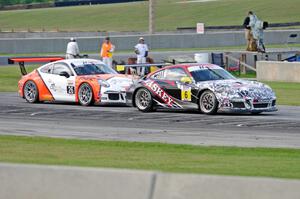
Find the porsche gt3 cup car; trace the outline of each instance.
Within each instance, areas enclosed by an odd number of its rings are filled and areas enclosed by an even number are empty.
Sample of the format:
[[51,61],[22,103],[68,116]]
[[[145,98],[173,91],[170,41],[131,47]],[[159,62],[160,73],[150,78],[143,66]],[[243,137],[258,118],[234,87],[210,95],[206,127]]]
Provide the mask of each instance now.
[[126,104],[126,89],[130,87],[133,82],[132,77],[128,75],[122,75],[105,65],[101,61],[92,59],[70,59],[66,60],[61,60],[43,65],[30,73],[22,77],[18,84],[20,96],[24,98],[31,103],[42,101],[78,102],[82,105],[86,106],[94,103],[121,103]]
[[219,66],[211,64],[183,64],[179,65],[166,67],[150,74],[132,86],[127,93],[128,100],[141,111],[147,112],[159,107],[175,109],[184,109],[197,108],[202,112],[206,114],[213,114],[219,111],[240,112],[248,112],[256,114],[264,112],[276,111],[276,98],[274,93],[268,85],[254,81],[249,81],[236,78]]

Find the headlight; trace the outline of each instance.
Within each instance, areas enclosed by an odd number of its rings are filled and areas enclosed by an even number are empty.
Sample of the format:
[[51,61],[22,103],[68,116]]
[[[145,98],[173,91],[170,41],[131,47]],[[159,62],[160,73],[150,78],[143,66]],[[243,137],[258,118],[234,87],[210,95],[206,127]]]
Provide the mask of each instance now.
[[107,81],[99,79],[98,82],[100,86],[106,87],[110,87],[110,85]]
[[128,87],[133,84],[133,81],[130,79],[124,79],[118,78],[120,79],[114,78],[111,80],[110,79],[110,84],[115,85],[117,85],[121,87]]

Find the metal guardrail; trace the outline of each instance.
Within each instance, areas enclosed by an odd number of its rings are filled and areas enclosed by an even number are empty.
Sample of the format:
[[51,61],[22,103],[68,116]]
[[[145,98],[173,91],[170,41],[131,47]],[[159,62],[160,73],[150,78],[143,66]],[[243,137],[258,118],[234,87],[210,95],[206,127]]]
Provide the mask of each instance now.
[[[239,59],[236,58],[227,54],[224,55],[225,59],[228,59],[232,61],[238,62],[240,65],[245,67],[256,72],[256,68],[244,62],[243,62],[241,58]],[[228,69],[228,68],[227,69],[228,65],[225,65],[225,68],[225,69],[229,70]]]
[[[142,76],[146,75],[165,66],[170,65],[169,63],[149,63],[145,64],[134,64],[120,65],[116,65],[116,71],[120,73],[129,74],[133,74],[137,75]],[[142,74],[138,72],[137,68],[145,68],[143,73]]]
[[[234,29],[235,30],[239,30],[245,28],[241,25],[233,25],[229,26],[206,26],[205,29],[208,30],[230,30]],[[269,24],[269,27],[285,27],[296,26],[300,26],[300,22],[290,22],[286,23],[275,23]],[[177,27],[177,30],[196,30],[196,27]]]

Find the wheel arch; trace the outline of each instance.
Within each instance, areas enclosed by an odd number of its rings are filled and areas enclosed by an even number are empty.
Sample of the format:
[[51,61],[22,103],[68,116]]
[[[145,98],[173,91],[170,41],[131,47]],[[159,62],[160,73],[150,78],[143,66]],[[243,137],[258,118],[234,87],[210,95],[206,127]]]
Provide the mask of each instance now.
[[210,91],[214,93],[211,89],[207,88],[205,88],[203,89],[198,91],[197,98],[198,98],[197,101],[198,106],[199,104],[200,98],[203,92],[204,93],[206,91]]
[[216,110],[210,113],[206,113],[209,114],[211,114],[209,115],[217,113],[218,109],[219,109],[219,105],[220,103],[214,91],[208,88],[206,88],[202,89],[200,92],[199,90],[197,103],[198,105],[198,109],[201,111],[200,103],[201,95],[205,92],[207,91],[212,92],[213,96],[214,95],[216,102]]
[[138,87],[134,90],[134,91],[132,95],[132,103],[133,107],[136,107],[135,96],[137,92],[139,89],[144,88],[148,90],[149,90],[149,91],[151,94],[153,98],[153,95],[151,91],[147,88],[144,86],[140,86]]
[[[132,95],[132,103],[133,107],[136,107],[135,96],[138,90],[142,88],[147,89],[151,94],[152,98],[156,98],[155,97],[151,90],[148,88],[142,85],[138,87],[134,90],[134,91]],[[156,103],[152,104],[155,105],[155,104]]]
[[92,95],[93,93],[92,100],[91,104],[92,104],[97,101],[98,93],[100,91],[100,85],[98,91],[98,92],[95,89],[95,84],[92,83],[94,82],[83,81],[79,83],[77,87],[76,85],[75,97],[76,101],[75,99],[76,103],[79,103],[79,90],[82,85],[85,84],[89,85],[92,90]]
[[22,91],[21,89],[22,94],[22,98],[25,99],[26,99],[25,96],[24,90],[25,86],[28,82],[33,82],[35,85],[37,89],[37,101],[35,102],[39,102],[43,101],[41,99],[40,91],[40,87],[38,83],[33,79],[26,79],[22,85]]
[[[100,91],[100,85],[97,84],[92,82],[86,81],[82,81],[80,82],[79,83],[77,87],[76,85],[75,96],[76,102],[79,102],[79,98],[78,95],[79,89],[82,85],[83,84],[87,84],[91,87],[93,95],[93,101],[96,101],[94,102],[98,101],[98,94]],[[98,86],[98,89],[96,89],[96,86]]]

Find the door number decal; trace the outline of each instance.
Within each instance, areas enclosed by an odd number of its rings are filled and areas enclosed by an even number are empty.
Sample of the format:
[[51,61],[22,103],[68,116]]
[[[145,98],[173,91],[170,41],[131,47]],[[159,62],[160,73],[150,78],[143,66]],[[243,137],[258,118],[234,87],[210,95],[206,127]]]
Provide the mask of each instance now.
[[191,101],[191,87],[183,87],[181,90],[181,100],[184,101]]
[[75,87],[73,86],[67,86],[67,93],[70,94],[75,94]]

